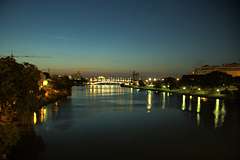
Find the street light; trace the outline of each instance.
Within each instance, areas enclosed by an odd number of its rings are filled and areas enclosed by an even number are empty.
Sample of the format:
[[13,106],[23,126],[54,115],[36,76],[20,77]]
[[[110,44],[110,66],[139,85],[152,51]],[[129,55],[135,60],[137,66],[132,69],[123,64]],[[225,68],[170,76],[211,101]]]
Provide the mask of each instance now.
[[43,81],[43,86],[47,86],[48,85],[48,81],[46,80]]

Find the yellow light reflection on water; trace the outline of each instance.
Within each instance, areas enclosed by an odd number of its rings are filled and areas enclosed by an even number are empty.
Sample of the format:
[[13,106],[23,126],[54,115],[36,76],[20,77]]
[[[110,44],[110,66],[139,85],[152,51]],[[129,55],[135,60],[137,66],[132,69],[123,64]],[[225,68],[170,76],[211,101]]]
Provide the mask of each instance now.
[[220,109],[219,103],[220,105],[219,100],[220,99],[216,99],[215,108],[214,113],[213,111],[214,117],[214,127],[217,128],[218,126],[218,124],[220,112],[219,107]]
[[35,111],[33,114],[33,121],[34,125],[37,124],[37,115]]
[[147,93],[147,112],[151,112],[152,102],[152,93],[153,92],[149,91]]
[[191,111],[192,109],[192,96],[189,96],[189,106],[188,110]]
[[201,114],[197,113],[197,127],[200,127],[200,115]]
[[186,108],[186,96],[184,94],[182,97],[182,108],[180,108],[184,111]]
[[47,111],[46,107],[42,107],[40,110],[40,122],[42,123],[46,121],[47,119]]
[[197,104],[197,113],[200,113],[201,105],[201,99],[202,98],[198,97]]

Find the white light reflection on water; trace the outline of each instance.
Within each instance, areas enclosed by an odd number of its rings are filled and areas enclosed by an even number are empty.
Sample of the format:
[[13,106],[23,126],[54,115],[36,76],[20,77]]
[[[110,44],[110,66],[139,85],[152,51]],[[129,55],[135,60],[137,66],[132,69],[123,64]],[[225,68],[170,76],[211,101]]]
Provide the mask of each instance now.
[[[220,105],[220,100],[218,99],[216,99],[215,106],[215,108],[213,112],[214,116],[214,128],[216,128],[222,126],[223,126],[226,114],[226,111],[224,102],[222,99],[222,107]],[[219,122],[219,118],[221,118],[220,123]],[[221,109],[219,108],[221,107]]]
[[225,120],[225,117],[226,113],[224,99],[222,102],[221,115],[221,125],[223,125]]
[[220,105],[219,99],[216,99],[214,113],[213,111],[214,117],[214,127],[217,128],[218,126],[219,117],[220,113],[219,106],[220,108],[219,103]]
[[165,109],[166,105],[166,93],[164,92],[162,92],[162,109]]
[[[119,95],[124,94],[124,90],[123,88],[118,86],[119,85],[90,85],[88,88],[87,92],[86,90],[86,95],[89,96],[106,96]],[[130,93],[133,93],[133,88],[130,88]]]

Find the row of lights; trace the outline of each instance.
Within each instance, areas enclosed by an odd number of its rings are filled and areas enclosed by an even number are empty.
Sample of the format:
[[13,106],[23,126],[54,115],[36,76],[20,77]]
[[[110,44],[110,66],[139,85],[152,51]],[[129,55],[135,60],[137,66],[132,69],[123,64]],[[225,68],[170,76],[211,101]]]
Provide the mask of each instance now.
[[[153,78],[153,80],[150,76],[146,81],[148,82],[149,81],[153,81],[151,80],[156,81],[157,81],[157,78]],[[176,78],[177,81],[181,80],[179,79],[181,78]],[[166,79],[162,78],[161,80],[164,81]]]
[[[187,88],[185,86],[181,89],[186,90]],[[217,92],[220,92],[220,89],[216,89]],[[198,88],[198,91],[201,91],[201,88]]]

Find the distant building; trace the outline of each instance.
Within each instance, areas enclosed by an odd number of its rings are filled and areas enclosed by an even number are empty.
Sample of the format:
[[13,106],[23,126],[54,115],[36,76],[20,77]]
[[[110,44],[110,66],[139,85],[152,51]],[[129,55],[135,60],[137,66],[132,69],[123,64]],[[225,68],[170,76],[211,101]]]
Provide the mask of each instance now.
[[81,73],[79,72],[77,72],[71,75],[72,77],[72,79],[76,80],[80,80],[81,78]]
[[240,64],[236,63],[231,63],[233,64],[224,64],[220,66],[213,66],[205,65],[199,68],[196,68],[193,73],[193,74],[198,75],[202,75],[210,73],[214,71],[217,71],[226,73],[233,76],[234,77],[240,76]]
[[132,80],[134,81],[138,81],[140,77],[138,72],[133,71],[132,74]]

